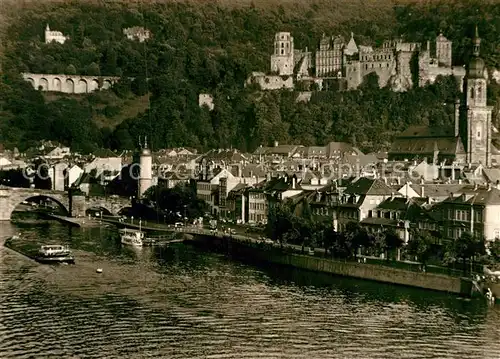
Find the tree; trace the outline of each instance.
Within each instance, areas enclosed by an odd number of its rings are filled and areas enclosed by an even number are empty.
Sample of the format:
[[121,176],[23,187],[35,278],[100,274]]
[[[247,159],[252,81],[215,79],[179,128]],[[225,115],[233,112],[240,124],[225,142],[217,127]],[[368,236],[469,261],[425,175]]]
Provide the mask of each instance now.
[[500,263],[500,239],[496,238],[494,239],[496,240],[488,242],[488,248],[490,255],[492,258],[496,263]]
[[88,75],[93,76],[99,76],[100,74],[100,68],[98,64],[94,62],[93,62],[88,66],[86,71]]
[[287,203],[278,203],[269,208],[268,221],[266,227],[266,233],[269,238],[278,243],[280,243],[281,247],[285,244],[291,239],[295,236],[289,232],[293,225],[292,223],[293,219],[292,218],[293,216],[290,207]]
[[393,252],[395,249],[398,253],[398,261],[399,259],[399,250],[403,244],[404,243],[403,241],[395,230],[391,228],[388,228],[385,232],[385,237],[386,251],[388,252],[387,259],[389,259],[389,252]]
[[362,247],[367,248],[371,247],[373,244],[371,240],[372,238],[368,233],[366,229],[359,224],[359,222],[349,222],[346,227],[345,236],[346,241],[349,242],[349,246],[351,249],[355,259],[357,259],[358,252]]
[[75,75],[77,71],[76,70],[75,66],[71,64],[67,66],[65,70],[65,74],[70,75]]
[[48,190],[52,189],[52,182],[51,178],[49,174],[49,167],[48,163],[43,160],[39,159],[34,162],[34,171],[35,169],[34,182],[35,188],[40,189],[48,189]]
[[412,233],[410,238],[406,246],[407,253],[417,258],[417,260],[423,264],[424,268],[432,252],[432,246],[434,242],[434,239],[429,232],[425,231],[417,230]]
[[144,196],[148,202],[156,204],[155,205],[156,210],[169,215],[169,220],[173,221],[177,220],[181,217],[186,217],[190,220],[204,216],[208,208],[206,203],[202,199],[197,198],[195,190],[190,186],[186,184],[179,184],[173,188],[165,188],[157,186],[150,187],[145,193]]
[[467,260],[469,260],[472,266],[474,262],[476,256],[481,255],[485,252],[484,239],[475,237],[469,232],[463,232],[461,236],[457,239],[450,243],[447,249],[447,255],[451,260],[455,261],[462,260],[464,275],[467,271]]

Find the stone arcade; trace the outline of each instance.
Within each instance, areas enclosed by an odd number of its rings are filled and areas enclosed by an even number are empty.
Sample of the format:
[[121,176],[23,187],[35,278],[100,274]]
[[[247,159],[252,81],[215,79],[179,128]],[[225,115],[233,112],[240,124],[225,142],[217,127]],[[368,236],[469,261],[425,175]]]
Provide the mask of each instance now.
[[6,220],[10,220],[13,210],[22,202],[35,197],[43,197],[54,201],[62,208],[66,211],[67,215],[74,217],[81,217],[86,215],[87,209],[94,208],[101,208],[106,210],[112,214],[118,214],[123,208],[131,206],[130,200],[122,197],[86,197],[82,195],[74,195],[70,196],[67,192],[24,188],[20,188],[0,186],[0,221]]
[[23,73],[22,75],[24,80],[30,82],[35,89],[40,89],[43,91],[70,93],[79,94],[84,93],[88,93],[99,90],[108,89],[119,80],[119,77],[90,76],[70,75],[56,74],[58,75],[48,74],[43,74]]

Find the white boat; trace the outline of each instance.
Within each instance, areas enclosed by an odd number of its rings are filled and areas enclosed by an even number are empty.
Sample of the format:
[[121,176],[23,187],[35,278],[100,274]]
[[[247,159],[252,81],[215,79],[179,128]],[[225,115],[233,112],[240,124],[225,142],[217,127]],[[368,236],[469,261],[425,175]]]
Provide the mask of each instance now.
[[139,246],[143,247],[143,242],[145,238],[145,233],[140,230],[136,230],[124,228],[119,230],[121,238],[121,243],[127,245]]
[[45,263],[74,263],[74,257],[68,246],[58,245],[42,245],[39,250],[38,255],[34,257],[38,262]]

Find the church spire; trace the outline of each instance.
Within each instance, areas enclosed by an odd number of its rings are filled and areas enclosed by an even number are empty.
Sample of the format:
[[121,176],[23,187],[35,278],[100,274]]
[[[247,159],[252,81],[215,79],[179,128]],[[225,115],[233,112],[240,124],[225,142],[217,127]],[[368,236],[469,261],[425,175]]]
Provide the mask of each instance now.
[[479,37],[478,28],[476,24],[475,28],[475,32],[474,36],[472,40],[473,46],[473,55],[477,57],[480,55],[480,48],[481,38]]

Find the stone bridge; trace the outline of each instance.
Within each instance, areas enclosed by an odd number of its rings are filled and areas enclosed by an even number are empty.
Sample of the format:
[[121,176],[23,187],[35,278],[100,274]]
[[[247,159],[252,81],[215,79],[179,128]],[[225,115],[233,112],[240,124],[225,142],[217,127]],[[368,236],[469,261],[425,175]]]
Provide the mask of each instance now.
[[104,89],[108,89],[119,80],[119,77],[89,76],[55,74],[44,74],[22,73],[23,79],[31,83],[36,90],[40,89],[43,91],[70,93],[78,94],[87,93]]
[[113,214],[118,214],[121,209],[131,206],[130,199],[116,196],[102,197],[87,197],[83,195],[69,195],[68,192],[25,188],[20,188],[0,186],[0,221],[5,220],[10,220],[12,213],[16,207],[24,201],[37,197],[49,199],[55,202],[65,211],[68,216],[76,217],[85,216],[87,209],[93,208],[98,209],[104,209]]

